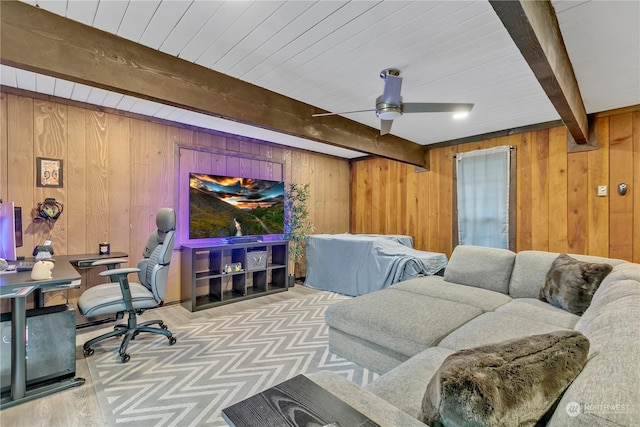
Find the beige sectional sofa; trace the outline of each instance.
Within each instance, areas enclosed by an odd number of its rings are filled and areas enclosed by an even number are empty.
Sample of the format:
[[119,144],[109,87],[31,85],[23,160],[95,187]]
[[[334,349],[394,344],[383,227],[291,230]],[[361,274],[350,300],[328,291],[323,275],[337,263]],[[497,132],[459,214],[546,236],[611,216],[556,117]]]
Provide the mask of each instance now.
[[590,343],[588,360],[583,370],[565,391],[547,424],[565,426],[640,425],[640,265],[616,259],[574,255],[580,261],[609,263],[613,268],[599,286],[588,309],[581,317],[539,300],[538,295],[557,253],[534,251],[511,252],[507,250],[469,246],[457,246],[443,276],[426,276],[395,284],[386,289],[334,304],[326,312],[330,351],[382,375],[370,385],[359,387],[331,373],[315,374],[312,379],[384,426],[424,425],[417,420],[427,385],[445,359],[457,350],[560,330],[575,330],[587,337]]

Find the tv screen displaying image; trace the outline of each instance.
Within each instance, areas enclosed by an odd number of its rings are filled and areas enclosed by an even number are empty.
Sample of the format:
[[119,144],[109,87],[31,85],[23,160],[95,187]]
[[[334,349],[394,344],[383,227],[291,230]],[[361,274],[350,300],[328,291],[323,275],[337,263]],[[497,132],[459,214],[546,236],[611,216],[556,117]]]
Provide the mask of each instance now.
[[189,239],[220,238],[238,236],[254,236],[284,233],[284,182],[259,179],[190,173],[189,178]]

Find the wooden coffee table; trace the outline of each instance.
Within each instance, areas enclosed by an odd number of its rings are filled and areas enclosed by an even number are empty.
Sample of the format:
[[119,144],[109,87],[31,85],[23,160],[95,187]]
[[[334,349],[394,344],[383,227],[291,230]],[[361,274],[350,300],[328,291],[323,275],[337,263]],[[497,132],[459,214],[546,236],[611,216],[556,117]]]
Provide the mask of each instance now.
[[342,427],[364,426],[371,427],[380,427],[379,425],[303,375],[299,375],[284,382],[226,408],[222,412],[222,417],[230,426],[243,427],[321,426]]

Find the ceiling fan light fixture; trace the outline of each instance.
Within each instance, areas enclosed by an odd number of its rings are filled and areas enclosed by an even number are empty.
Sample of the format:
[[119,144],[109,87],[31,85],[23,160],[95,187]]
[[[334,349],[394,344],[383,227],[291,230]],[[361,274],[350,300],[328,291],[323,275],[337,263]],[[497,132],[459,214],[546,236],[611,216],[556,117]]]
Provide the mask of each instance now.
[[402,111],[401,107],[396,105],[382,104],[378,104],[376,107],[376,116],[382,120],[393,120],[402,116]]
[[399,111],[396,111],[392,110],[390,111],[378,111],[377,116],[382,120],[393,120],[400,117],[403,114]]

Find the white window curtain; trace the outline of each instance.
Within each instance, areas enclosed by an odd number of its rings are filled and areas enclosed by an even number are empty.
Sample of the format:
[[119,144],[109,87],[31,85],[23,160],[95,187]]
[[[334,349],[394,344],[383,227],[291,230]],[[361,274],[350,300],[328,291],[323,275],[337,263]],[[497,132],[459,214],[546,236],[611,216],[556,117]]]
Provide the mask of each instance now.
[[511,147],[506,146],[492,148],[457,154],[456,159],[458,223],[458,243],[499,248],[509,248],[509,233],[510,155]]

